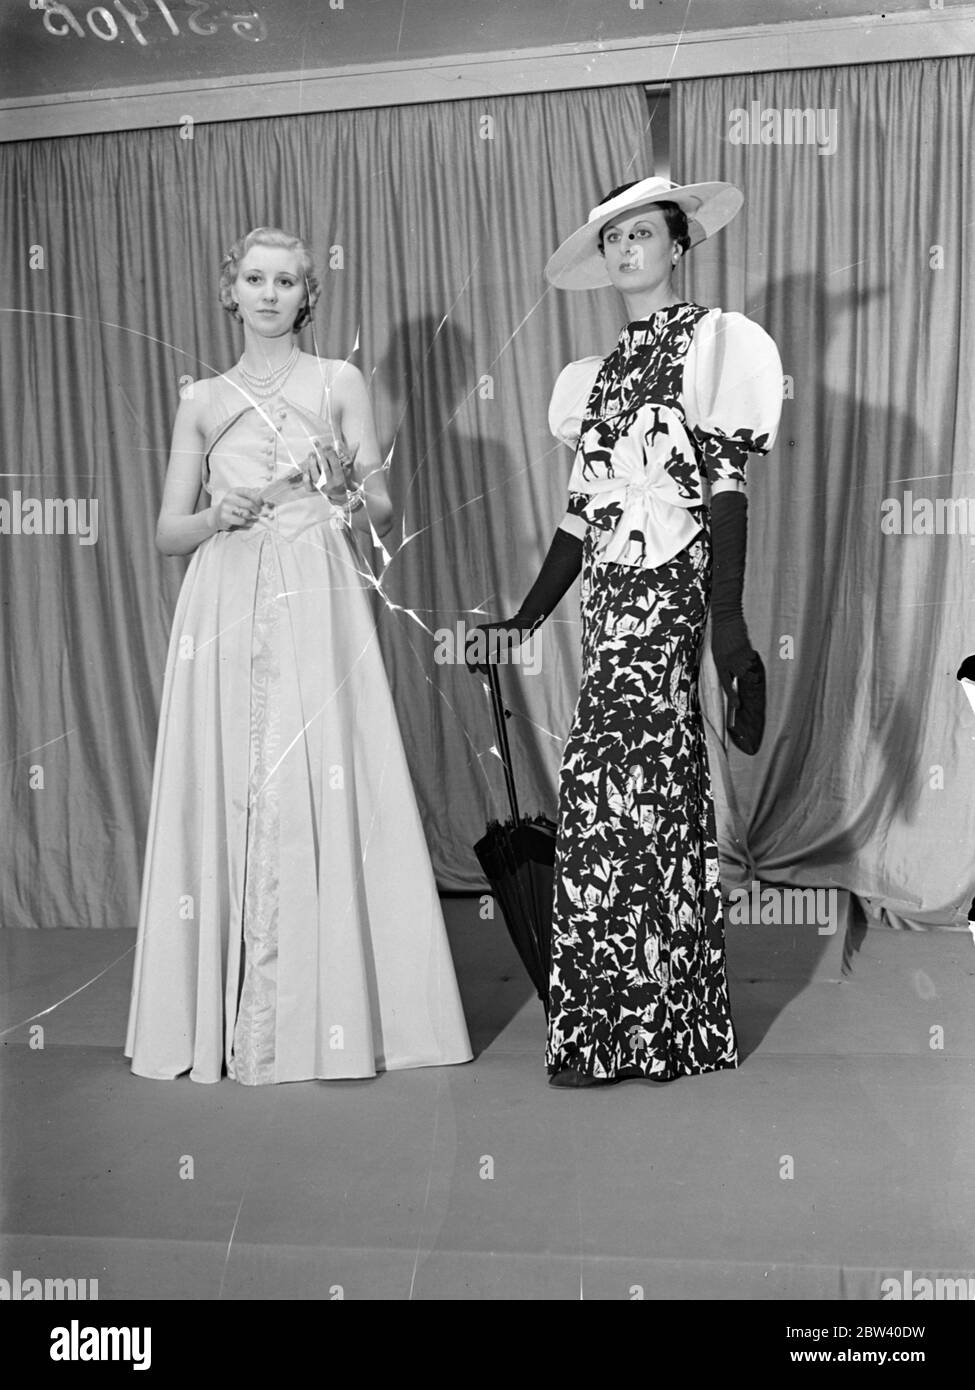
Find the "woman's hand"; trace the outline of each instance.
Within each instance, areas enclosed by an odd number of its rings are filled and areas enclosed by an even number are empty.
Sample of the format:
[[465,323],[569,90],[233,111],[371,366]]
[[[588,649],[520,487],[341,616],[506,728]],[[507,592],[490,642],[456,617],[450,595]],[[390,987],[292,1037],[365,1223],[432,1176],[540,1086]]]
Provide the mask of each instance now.
[[514,653],[530,635],[530,629],[523,626],[518,615],[506,621],[478,626],[468,631],[465,646],[465,663],[470,673],[488,675],[488,664],[502,664],[512,659]]
[[354,492],[359,485],[355,473],[355,449],[349,451],[341,440],[328,442],[322,439],[314,439],[312,450],[300,466],[311,486],[324,494],[333,505],[342,506],[346,504],[349,492]]
[[560,602],[580,572],[584,548],[583,538],[574,529],[576,519],[567,515],[565,522],[558,527],[535,582],[517,612],[510,618],[499,623],[488,624],[472,629],[468,636],[465,658],[469,671],[488,675],[488,665],[511,659],[515,650],[528,640]]
[[236,488],[229,491],[211,508],[214,518],[214,529],[223,531],[251,527],[262,513],[263,505],[259,499],[259,488]]

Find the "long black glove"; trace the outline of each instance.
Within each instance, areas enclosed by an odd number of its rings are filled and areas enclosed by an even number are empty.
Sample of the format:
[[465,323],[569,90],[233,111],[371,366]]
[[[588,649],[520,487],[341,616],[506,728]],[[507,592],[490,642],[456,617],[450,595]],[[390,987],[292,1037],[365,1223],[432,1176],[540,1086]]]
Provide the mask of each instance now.
[[[496,661],[505,637],[508,645],[520,646],[554,610],[578,575],[582,566],[583,541],[560,527],[556,532],[537,578],[516,614],[506,621],[472,629],[468,635],[466,663],[471,671],[487,674],[487,662]],[[486,648],[487,661],[483,660]]]
[[727,726],[729,738],[746,754],[755,754],[760,746],[765,724],[765,671],[760,656],[752,649],[742,611],[742,604],[747,534],[747,502],[744,492],[722,491],[713,495],[711,505],[712,571],[711,602],[711,647],[720,680],[729,702]]

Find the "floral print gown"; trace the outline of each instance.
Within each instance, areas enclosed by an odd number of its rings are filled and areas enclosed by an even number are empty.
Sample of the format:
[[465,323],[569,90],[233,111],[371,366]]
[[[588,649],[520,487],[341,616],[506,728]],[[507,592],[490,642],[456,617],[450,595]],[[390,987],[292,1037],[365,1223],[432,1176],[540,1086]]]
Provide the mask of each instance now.
[[782,368],[775,345],[759,326],[740,315],[681,303],[626,325],[612,354],[568,365],[554,390],[549,417],[556,436],[577,447],[569,489],[569,511],[585,532],[582,580],[582,675],[579,699],[561,764],[547,1063],[551,1074],[570,1067],[595,1078],[610,1078],[625,1070],[659,1080],[737,1066],[737,1049],[726,978],[719,868],[707,751],[697,688],[702,641],[709,608],[711,556],[707,506],[711,487],[722,478],[744,483],[745,455],[771,449],[781,408]]

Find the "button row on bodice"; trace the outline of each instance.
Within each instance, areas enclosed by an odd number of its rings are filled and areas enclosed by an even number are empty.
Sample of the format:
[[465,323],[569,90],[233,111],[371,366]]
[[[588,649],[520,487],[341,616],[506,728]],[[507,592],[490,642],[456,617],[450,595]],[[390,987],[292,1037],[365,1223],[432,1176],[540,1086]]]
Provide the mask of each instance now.
[[265,436],[267,442],[263,450],[263,455],[268,461],[266,465],[266,475],[268,479],[273,479],[276,472],[275,464],[276,460],[277,440],[280,427],[287,418],[287,409],[282,398],[278,396],[269,401],[266,408],[267,414],[277,422],[277,429],[273,426],[267,429]]

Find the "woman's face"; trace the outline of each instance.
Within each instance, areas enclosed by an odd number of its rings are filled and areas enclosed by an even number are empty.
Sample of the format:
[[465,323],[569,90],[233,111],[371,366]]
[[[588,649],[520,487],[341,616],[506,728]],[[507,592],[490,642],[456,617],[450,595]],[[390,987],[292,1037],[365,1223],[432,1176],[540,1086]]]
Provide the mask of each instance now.
[[626,295],[654,289],[667,282],[674,268],[673,256],[675,244],[672,240],[663,213],[657,209],[650,208],[613,221],[604,229],[603,250],[607,271],[614,286]]
[[298,253],[283,248],[256,244],[248,251],[239,266],[234,292],[244,324],[263,337],[277,337],[291,332],[296,318],[307,298]]

